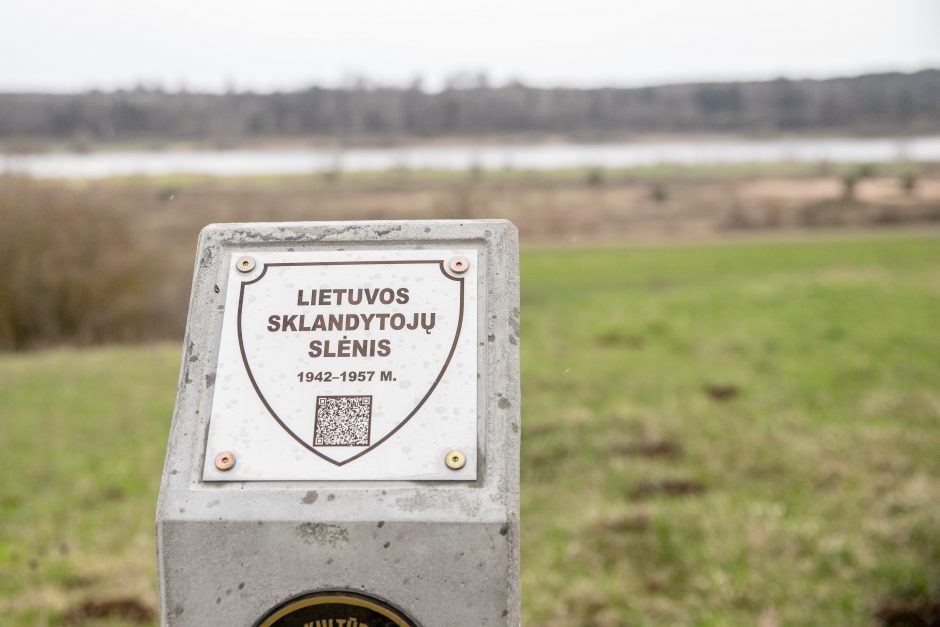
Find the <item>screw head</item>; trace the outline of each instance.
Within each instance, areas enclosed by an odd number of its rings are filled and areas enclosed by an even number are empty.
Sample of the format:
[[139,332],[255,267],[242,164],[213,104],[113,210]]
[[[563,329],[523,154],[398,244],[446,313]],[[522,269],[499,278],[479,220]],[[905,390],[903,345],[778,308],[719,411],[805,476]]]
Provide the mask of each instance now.
[[236,261],[236,266],[237,270],[243,273],[247,273],[252,271],[256,266],[256,262],[252,257],[248,256],[240,256]]
[[233,453],[228,451],[223,451],[216,455],[215,460],[215,464],[216,468],[222,471],[230,470],[235,464],[235,457]]
[[469,261],[466,257],[458,256],[450,259],[448,266],[451,272],[458,274],[464,273],[469,269],[470,265]]
[[452,450],[445,455],[445,463],[447,467],[453,470],[458,470],[464,467],[466,463],[466,458],[464,454],[457,450]]

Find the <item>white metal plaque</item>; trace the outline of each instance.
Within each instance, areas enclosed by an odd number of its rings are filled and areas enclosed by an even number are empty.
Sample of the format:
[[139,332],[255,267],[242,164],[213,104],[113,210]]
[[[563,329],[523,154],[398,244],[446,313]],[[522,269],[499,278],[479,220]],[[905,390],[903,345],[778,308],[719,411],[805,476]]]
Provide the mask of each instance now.
[[[231,255],[203,476],[205,481],[304,480],[475,480],[477,468],[477,254],[473,249],[421,250],[264,252],[238,251]],[[450,451],[460,452],[466,461],[459,469],[445,462]]]

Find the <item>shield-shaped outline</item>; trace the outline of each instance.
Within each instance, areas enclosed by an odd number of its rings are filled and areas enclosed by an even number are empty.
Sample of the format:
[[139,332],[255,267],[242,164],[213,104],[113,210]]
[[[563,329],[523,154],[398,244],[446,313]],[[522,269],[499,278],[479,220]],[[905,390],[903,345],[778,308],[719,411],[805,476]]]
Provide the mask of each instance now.
[[[342,466],[358,459],[379,446],[400,430],[421,408],[430,397],[441,380],[455,353],[462,329],[465,305],[464,301],[465,293],[464,277],[456,277],[446,272],[444,259],[413,260],[343,261],[303,262],[265,262],[261,272],[257,277],[249,281],[243,281],[240,288],[237,317],[237,332],[240,352],[249,380],[262,403],[274,419],[287,433],[308,450],[336,466]],[[283,421],[265,397],[257,383],[249,365],[242,334],[242,313],[246,287],[259,282],[266,274],[269,267],[290,266],[382,265],[429,264],[436,264],[446,279],[459,282],[459,307],[457,324],[453,342],[441,370],[436,377],[427,392],[405,418],[384,436],[364,450],[349,458],[342,461],[335,460],[317,450],[292,431]]]

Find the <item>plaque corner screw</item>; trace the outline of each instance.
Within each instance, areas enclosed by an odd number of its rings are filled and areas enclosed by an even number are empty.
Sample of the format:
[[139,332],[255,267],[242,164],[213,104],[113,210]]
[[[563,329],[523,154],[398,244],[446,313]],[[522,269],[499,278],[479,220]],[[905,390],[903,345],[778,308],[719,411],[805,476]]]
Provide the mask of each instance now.
[[461,256],[457,256],[450,259],[448,266],[453,273],[460,274],[464,273],[470,268],[470,261],[465,257]]
[[243,273],[247,273],[252,271],[256,266],[256,262],[252,257],[248,256],[240,256],[236,261],[236,266],[237,270]]
[[235,457],[233,453],[228,451],[223,451],[216,455],[215,460],[215,465],[218,470],[225,471],[230,470],[235,464]]
[[461,451],[453,450],[446,454],[445,459],[445,463],[447,467],[453,470],[458,470],[464,467],[466,463],[466,457]]

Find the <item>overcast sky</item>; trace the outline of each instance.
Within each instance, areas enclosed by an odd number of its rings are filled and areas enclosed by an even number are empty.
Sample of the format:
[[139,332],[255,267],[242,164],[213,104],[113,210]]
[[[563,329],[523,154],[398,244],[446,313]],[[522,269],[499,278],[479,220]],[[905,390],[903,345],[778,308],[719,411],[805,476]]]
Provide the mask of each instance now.
[[251,89],[258,90],[291,89],[314,84],[335,84],[357,73],[381,82],[405,83],[420,74],[431,89],[455,71],[484,71],[496,84],[516,77],[529,84],[581,86],[653,84],[695,80],[824,77],[885,70],[910,70],[940,66],[940,0],[567,0],[478,0],[470,3],[441,0],[265,0],[162,0],[154,2],[115,0],[0,0],[0,90],[64,91],[132,86],[140,83],[195,90]]

